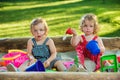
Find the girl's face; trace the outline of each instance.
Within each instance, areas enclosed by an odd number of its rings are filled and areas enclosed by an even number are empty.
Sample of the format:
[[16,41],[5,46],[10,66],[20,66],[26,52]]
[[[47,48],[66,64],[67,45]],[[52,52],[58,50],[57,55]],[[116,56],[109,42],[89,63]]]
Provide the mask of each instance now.
[[44,36],[46,31],[44,25],[45,24],[40,23],[38,24],[34,26],[33,26],[31,31],[33,35],[37,41],[41,40]]
[[94,30],[94,25],[93,21],[85,20],[85,21],[82,27],[81,26],[82,31],[86,34],[84,35],[89,35],[93,34]]

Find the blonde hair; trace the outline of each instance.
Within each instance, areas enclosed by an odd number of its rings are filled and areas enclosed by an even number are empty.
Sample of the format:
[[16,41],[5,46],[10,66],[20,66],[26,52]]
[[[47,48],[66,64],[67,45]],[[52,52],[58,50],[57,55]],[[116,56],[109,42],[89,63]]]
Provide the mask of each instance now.
[[45,20],[41,18],[37,18],[33,20],[32,21],[30,25],[31,31],[32,29],[35,25],[36,25],[40,23],[44,23],[43,24],[45,28],[45,35],[49,34],[48,33],[48,26],[46,20]]
[[93,34],[96,34],[97,33],[99,29],[98,24],[97,16],[91,13],[87,13],[89,14],[85,14],[81,19],[80,26],[81,29],[84,25],[85,24],[85,20],[88,20],[93,22],[94,24],[94,29]]

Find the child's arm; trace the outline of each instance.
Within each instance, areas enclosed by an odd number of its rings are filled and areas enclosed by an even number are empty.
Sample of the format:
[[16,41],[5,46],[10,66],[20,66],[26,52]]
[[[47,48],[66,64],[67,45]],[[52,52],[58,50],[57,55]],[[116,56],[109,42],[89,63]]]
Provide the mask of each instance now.
[[55,45],[53,40],[51,39],[49,39],[47,43],[45,44],[49,46],[50,51],[51,55],[44,63],[44,64],[46,67],[49,66],[50,62],[54,60],[55,59],[57,54]]
[[78,36],[76,31],[73,29],[72,28],[73,35],[71,39],[71,45],[75,47],[76,45],[77,47],[77,45],[80,41],[80,36]]
[[102,39],[99,37],[98,37],[97,41],[100,48],[100,52],[104,53],[105,51],[105,47],[104,47]]
[[35,59],[32,54],[32,50],[33,44],[31,39],[29,39],[27,43],[27,51],[30,61],[29,65],[35,62]]

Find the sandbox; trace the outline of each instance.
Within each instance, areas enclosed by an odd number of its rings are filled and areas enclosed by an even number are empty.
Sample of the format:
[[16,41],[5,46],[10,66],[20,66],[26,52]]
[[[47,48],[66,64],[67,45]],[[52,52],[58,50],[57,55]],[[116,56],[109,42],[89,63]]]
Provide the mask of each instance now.
[[[109,72],[111,73],[105,72],[0,72],[0,80],[120,80],[120,72]],[[27,41],[29,38],[7,38],[5,39],[0,39],[0,54],[5,53],[10,49],[17,49],[24,50],[26,49],[26,45]],[[57,49],[58,55],[67,59],[67,58],[71,58],[71,57],[72,55],[68,53],[74,51],[75,51],[73,47],[70,44],[70,40],[71,36],[69,37],[65,40],[63,42],[62,38],[64,37],[51,37],[54,41]],[[105,54],[109,54],[112,53],[117,54],[115,53],[119,54],[120,46],[120,38],[118,37],[113,37],[109,38],[103,37],[102,39],[104,44],[106,48],[106,50]],[[67,55],[69,55],[67,54],[71,55],[71,56],[67,57],[69,56],[65,57]]]

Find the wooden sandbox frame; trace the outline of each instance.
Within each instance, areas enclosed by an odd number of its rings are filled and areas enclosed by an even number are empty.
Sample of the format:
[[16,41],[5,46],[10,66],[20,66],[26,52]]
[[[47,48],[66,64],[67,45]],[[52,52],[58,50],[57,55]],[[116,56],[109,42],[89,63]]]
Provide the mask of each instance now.
[[[0,72],[0,80],[120,80],[120,72],[107,73],[105,72]],[[29,38],[8,38],[4,39],[0,39],[0,53],[4,53],[8,51],[10,49],[26,49],[26,45],[27,41]],[[74,49],[70,44],[70,38],[72,37],[69,37],[64,41],[63,42],[62,37],[51,37],[54,41],[58,52],[62,52],[73,51]],[[112,38],[102,38],[104,44],[106,48],[106,49],[111,50],[120,50],[120,38],[118,37],[114,37]]]
[[[4,39],[0,39],[0,53],[5,52],[6,52],[10,49],[26,49],[27,42],[29,38],[2,38]],[[72,36],[67,37],[67,39],[63,41],[62,38],[64,37],[51,37],[53,40],[57,49],[57,52],[63,52],[72,51],[75,49],[70,45],[70,41],[71,37]],[[104,37],[102,38],[105,48],[109,50],[120,50],[120,37],[114,37],[106,38],[108,37]]]

